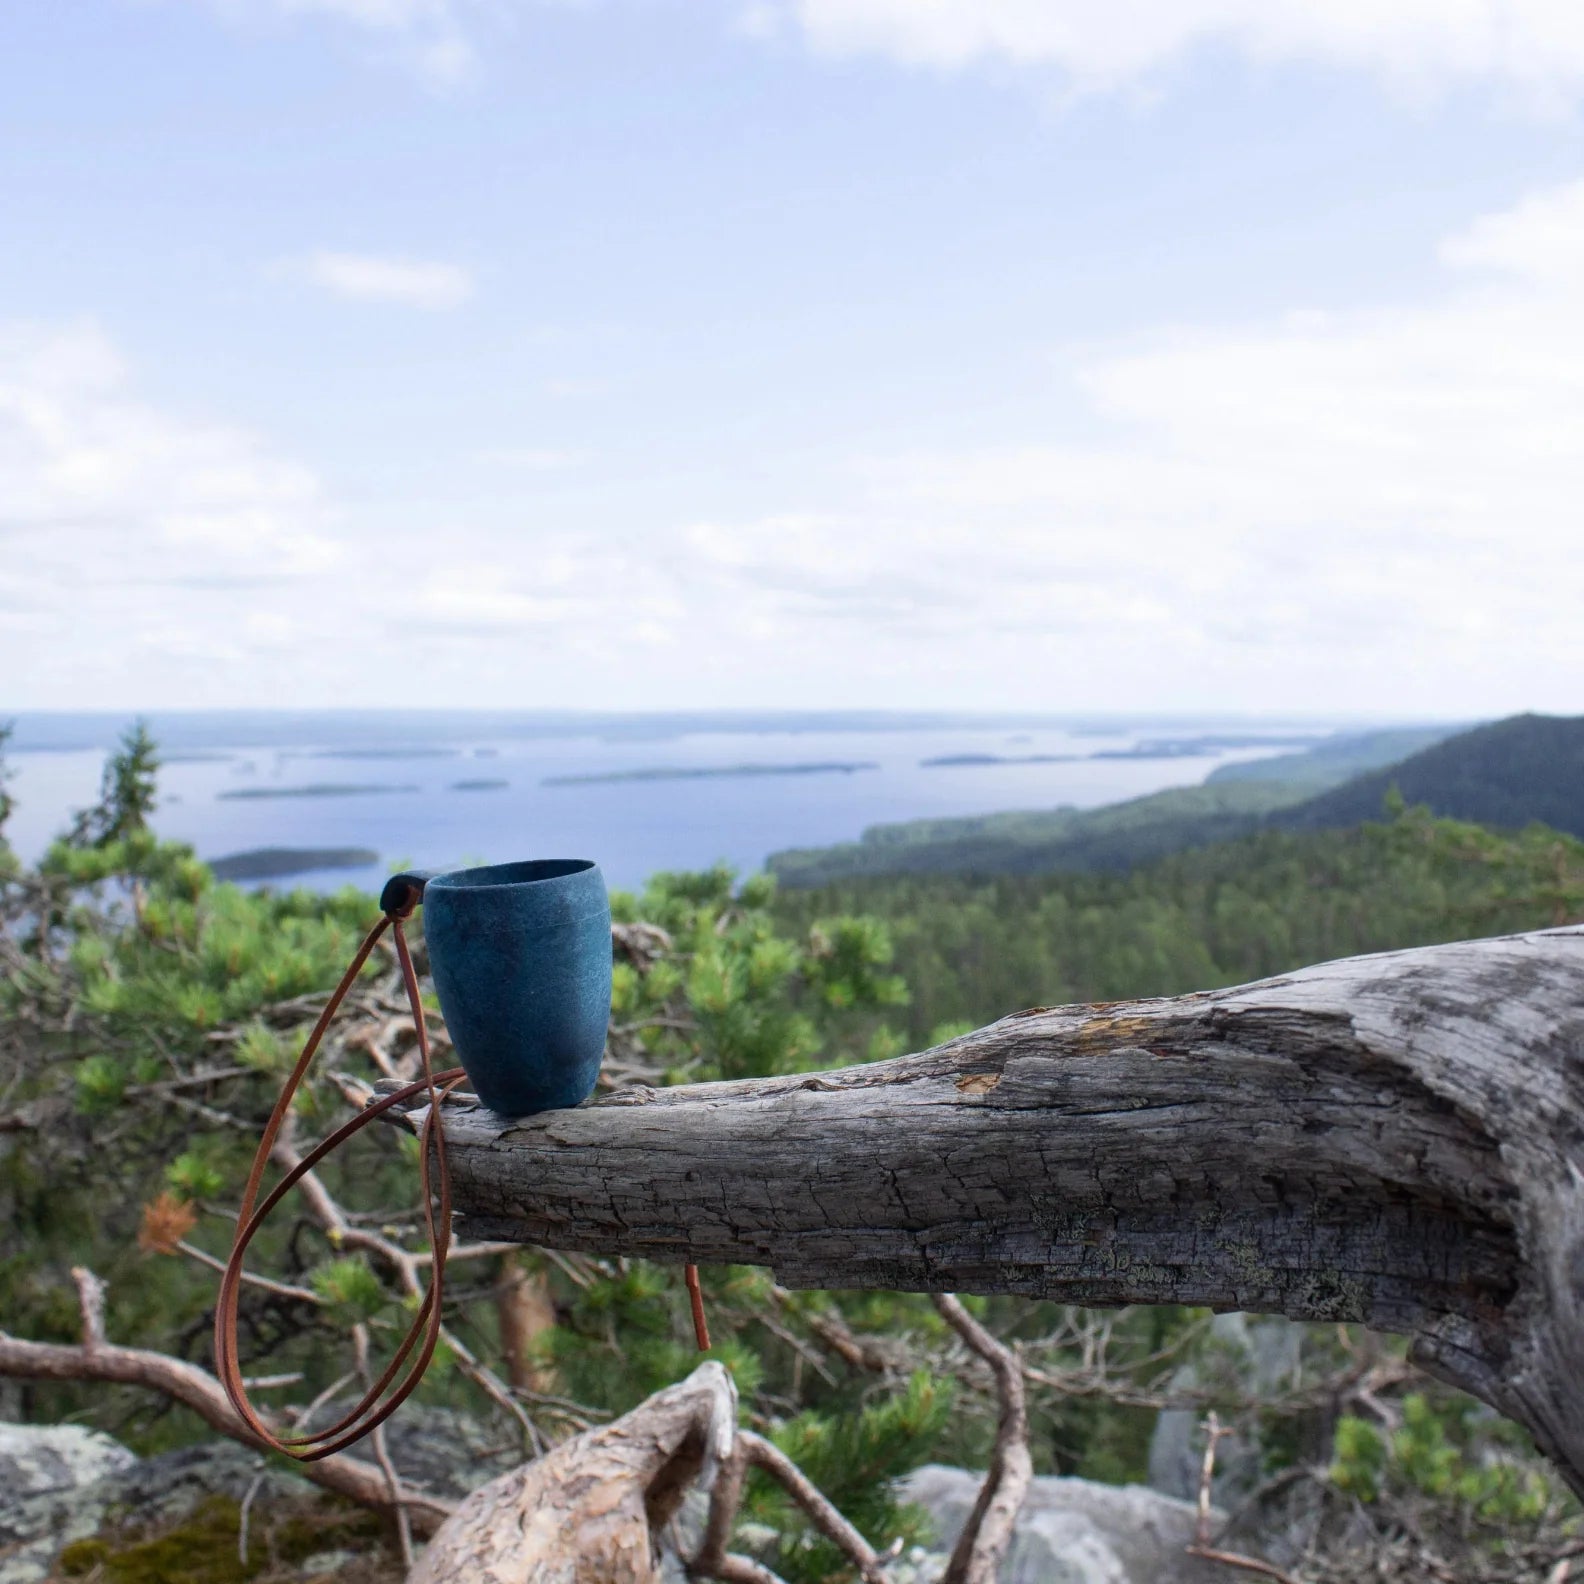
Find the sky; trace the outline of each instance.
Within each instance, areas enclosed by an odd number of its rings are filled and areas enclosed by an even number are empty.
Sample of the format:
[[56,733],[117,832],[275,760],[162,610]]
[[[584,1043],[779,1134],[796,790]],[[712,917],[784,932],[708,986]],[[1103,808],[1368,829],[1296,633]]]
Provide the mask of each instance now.
[[1584,17],[1577,0],[559,0],[77,0],[0,6],[0,710],[324,705],[616,709],[823,707],[1262,712],[1457,719],[1584,708]]

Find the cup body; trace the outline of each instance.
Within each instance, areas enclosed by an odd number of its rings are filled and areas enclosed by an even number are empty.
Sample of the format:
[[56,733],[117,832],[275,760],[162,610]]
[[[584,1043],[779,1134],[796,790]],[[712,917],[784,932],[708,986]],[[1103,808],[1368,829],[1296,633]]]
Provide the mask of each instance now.
[[604,1051],[610,1007],[612,966],[609,902],[602,873],[589,859],[545,859],[456,871],[427,878],[422,895],[424,933],[439,1001],[457,1056],[482,1104],[511,1118],[579,1104],[593,1092]]

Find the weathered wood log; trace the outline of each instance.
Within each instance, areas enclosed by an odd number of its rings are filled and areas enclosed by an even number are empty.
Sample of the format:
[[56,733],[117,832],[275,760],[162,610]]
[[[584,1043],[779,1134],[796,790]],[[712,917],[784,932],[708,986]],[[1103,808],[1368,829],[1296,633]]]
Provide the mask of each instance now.
[[512,1122],[474,1108],[447,1106],[446,1131],[454,1194],[470,1236],[664,1260],[771,1265],[784,1285],[1022,1294],[1090,1305],[1187,1304],[1365,1324],[1411,1336],[1416,1360],[1520,1422],[1584,1493],[1584,928],[1572,928],[1339,961],[1235,989],[1158,1000],[1031,1010],[921,1054],[837,1072],[616,1093],[579,1108]]
[[723,1366],[708,1361],[681,1382],[653,1396],[619,1420],[576,1437],[475,1490],[437,1532],[409,1576],[409,1584],[590,1584],[658,1584],[660,1535],[696,1479],[708,1484],[714,1468],[733,1453],[737,1395]]

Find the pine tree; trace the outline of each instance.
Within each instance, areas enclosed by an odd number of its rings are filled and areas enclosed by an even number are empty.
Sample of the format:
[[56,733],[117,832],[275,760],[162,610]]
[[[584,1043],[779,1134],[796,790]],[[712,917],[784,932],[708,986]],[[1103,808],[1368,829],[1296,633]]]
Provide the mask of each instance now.
[[106,761],[97,802],[75,816],[68,840],[74,845],[103,848],[144,832],[156,803],[159,762],[155,745],[144,721],[139,719],[123,733],[117,749]]
[[14,800],[8,789],[8,785],[13,778],[14,773],[6,759],[6,748],[14,734],[15,721],[0,724],[0,850],[6,847],[5,827],[15,807]]

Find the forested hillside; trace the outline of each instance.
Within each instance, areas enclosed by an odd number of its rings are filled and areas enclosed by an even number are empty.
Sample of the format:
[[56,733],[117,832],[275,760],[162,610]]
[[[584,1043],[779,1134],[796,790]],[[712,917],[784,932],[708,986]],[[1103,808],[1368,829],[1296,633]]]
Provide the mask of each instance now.
[[1560,717],[1526,714],[1479,727],[1423,750],[1393,766],[1360,776],[1290,809],[1273,814],[1270,823],[1292,829],[1342,828],[1377,815],[1387,791],[1394,786],[1409,803],[1423,803],[1437,813],[1502,829],[1517,829],[1533,821],[1584,837],[1584,717]]
[[977,1025],[1024,1006],[1171,994],[1241,982],[1334,957],[1568,922],[1584,908],[1584,842],[1540,827],[1502,836],[1415,808],[1347,831],[1269,832],[1193,850],[1123,874],[1052,874],[978,879],[940,875],[878,877],[777,894],[776,915],[791,929],[831,911],[857,909],[886,920],[911,999],[906,1014],[909,1041],[915,1045],[963,1023]]
[[1465,726],[1391,728],[1369,732],[1343,733],[1300,751],[1225,764],[1206,776],[1207,786],[1236,781],[1277,782],[1312,794],[1333,787],[1364,773],[1397,763],[1469,728]]
[[1121,872],[1156,859],[1271,828],[1299,830],[1345,829],[1379,817],[1391,789],[1439,814],[1512,831],[1534,821],[1584,836],[1584,719],[1526,715],[1448,735],[1437,728],[1405,729],[1339,737],[1301,753],[1224,766],[1197,787],[1176,788],[1101,808],[1023,811],[872,827],[856,843],[772,854],[768,865],[785,886],[815,887],[867,876],[909,875],[1010,876],[1056,872]]
[[1187,848],[1235,837],[1257,828],[1263,816],[1302,797],[1302,791],[1280,784],[1249,782],[1173,789],[1090,810],[1017,811],[878,826],[866,830],[859,842],[818,849],[790,850],[772,855],[768,866],[784,886],[812,886],[865,875],[1035,874],[1050,871],[1119,870]]
[[[1234,838],[1260,828],[1266,817],[1369,770],[1392,764],[1449,735],[1455,728],[1426,727],[1339,734],[1302,751],[1221,766],[1201,786],[1177,787],[1103,807],[1023,810],[965,817],[918,820],[868,827],[857,842],[773,853],[767,865],[785,886],[813,886],[868,875],[915,874],[1019,875],[1057,871],[1121,871],[1182,850]],[[1380,812],[1380,800],[1356,818],[1372,818]]]

